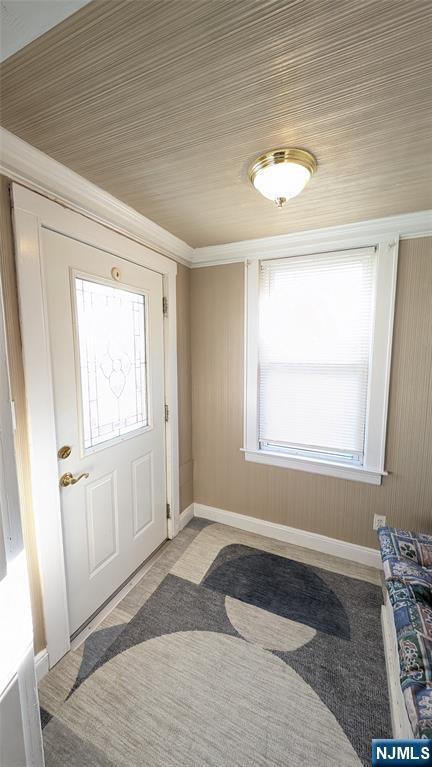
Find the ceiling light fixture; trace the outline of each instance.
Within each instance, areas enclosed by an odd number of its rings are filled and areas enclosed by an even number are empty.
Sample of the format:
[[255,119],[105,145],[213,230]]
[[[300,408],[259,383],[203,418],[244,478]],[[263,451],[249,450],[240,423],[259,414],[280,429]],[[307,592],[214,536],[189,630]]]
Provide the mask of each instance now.
[[261,155],[254,161],[249,170],[249,178],[255,188],[265,197],[276,202],[278,208],[282,208],[287,200],[296,196],[301,192],[317,168],[317,162],[314,156],[306,150],[295,148],[279,148]]

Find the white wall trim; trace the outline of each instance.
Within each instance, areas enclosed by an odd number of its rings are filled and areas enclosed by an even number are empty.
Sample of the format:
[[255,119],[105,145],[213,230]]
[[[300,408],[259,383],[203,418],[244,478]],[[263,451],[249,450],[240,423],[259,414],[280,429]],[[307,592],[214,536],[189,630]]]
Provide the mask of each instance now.
[[[22,749],[24,749],[26,764],[33,767],[43,767],[44,763],[33,649],[33,632],[27,566],[21,531],[21,519],[13,433],[14,429],[10,396],[9,363],[7,352],[2,279],[0,274],[0,626],[0,720],[12,713],[16,727],[16,737],[9,745],[8,760],[17,755],[17,763],[22,764]],[[9,696],[10,688],[18,689],[18,700],[14,692],[14,704]],[[1,731],[0,740],[5,734]]]
[[34,662],[35,660],[35,667],[37,683],[39,684],[49,671],[49,658],[47,649],[45,648],[35,655]]
[[181,512],[180,516],[180,520],[179,529],[181,530],[191,521],[194,516],[194,504],[192,503],[185,509]]
[[21,186],[13,184],[13,204],[20,311],[29,431],[32,495],[41,577],[45,626],[50,668],[68,651],[70,644],[62,529],[58,479],[57,448],[55,432],[53,389],[46,303],[42,278],[41,228],[48,228],[101,249],[162,274],[169,301],[168,315],[164,320],[165,366],[165,400],[169,408],[170,417],[166,425],[167,499],[171,507],[171,518],[168,522],[168,537],[174,537],[178,531],[179,519],[178,413],[177,370],[176,276],[177,265],[174,261],[83,216]]
[[0,126],[0,173],[40,193],[85,215],[90,215],[100,223],[119,232],[135,239],[143,245],[189,266],[193,249],[186,243],[160,226],[89,181]]
[[381,618],[388,687],[391,717],[393,736],[396,739],[411,739],[414,737],[411,725],[408,716],[402,691],[400,684],[398,651],[396,634],[392,609],[387,592],[385,598],[385,602],[381,609]]
[[284,454],[260,446],[259,433],[259,367],[258,363],[259,351],[258,319],[259,315],[259,267],[269,259],[248,260],[245,266],[245,352],[244,445],[245,460],[260,463],[380,485],[381,479],[385,474],[385,444],[395,302],[398,255],[398,240],[396,236],[389,240],[380,239],[373,248],[357,248],[353,242],[351,247],[334,252],[341,257],[345,256],[349,258],[357,253],[374,254],[376,264],[375,285],[373,303],[374,322],[369,365],[368,400],[366,413],[363,466],[353,466],[317,458]]
[[257,239],[197,248],[193,250],[191,259],[193,268],[268,258],[286,257],[290,255],[306,255],[311,253],[341,250],[347,248],[372,246],[384,240],[408,239],[432,235],[432,209],[418,212],[404,214],[354,223]]
[[324,461],[305,458],[301,458],[263,450],[254,450],[242,449],[246,461],[269,465],[311,473],[334,477],[376,485],[381,485],[382,477],[388,473],[384,471],[375,471],[369,470],[361,466],[351,466],[328,461]]
[[230,526],[277,540],[317,551],[379,569],[381,568],[381,558],[378,550],[332,538],[319,534],[248,516],[194,502],[194,516]]

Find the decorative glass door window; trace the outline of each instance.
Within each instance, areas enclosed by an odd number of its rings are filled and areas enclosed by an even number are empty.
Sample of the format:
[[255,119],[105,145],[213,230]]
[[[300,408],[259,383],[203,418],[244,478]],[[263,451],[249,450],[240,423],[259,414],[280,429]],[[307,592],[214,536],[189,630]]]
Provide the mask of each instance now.
[[146,297],[141,294],[80,278],[75,278],[78,344],[79,348],[84,449],[89,450],[103,443],[117,439],[149,425],[147,378]]

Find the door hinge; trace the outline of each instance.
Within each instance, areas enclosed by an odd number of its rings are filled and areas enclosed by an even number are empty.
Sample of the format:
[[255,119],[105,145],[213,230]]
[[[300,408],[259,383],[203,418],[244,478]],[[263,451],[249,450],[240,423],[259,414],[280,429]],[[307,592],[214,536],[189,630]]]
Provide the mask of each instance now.
[[168,422],[169,418],[169,408],[167,404],[164,405],[165,422]]
[[162,301],[163,311],[163,315],[166,316],[168,315],[168,298],[164,296]]
[[166,506],[166,510],[167,518],[170,519],[171,517],[171,512],[170,505],[167,501]]

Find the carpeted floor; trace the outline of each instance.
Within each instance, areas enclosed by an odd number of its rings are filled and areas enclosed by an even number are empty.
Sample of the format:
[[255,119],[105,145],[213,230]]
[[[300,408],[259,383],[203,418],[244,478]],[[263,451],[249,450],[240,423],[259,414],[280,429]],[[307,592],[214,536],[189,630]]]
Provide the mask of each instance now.
[[297,767],[316,764],[320,767],[351,767],[370,764],[371,738],[392,737],[380,619],[382,596],[378,572],[227,527],[195,519],[165,548],[150,571],[82,645],[64,657],[40,684],[46,767]]

